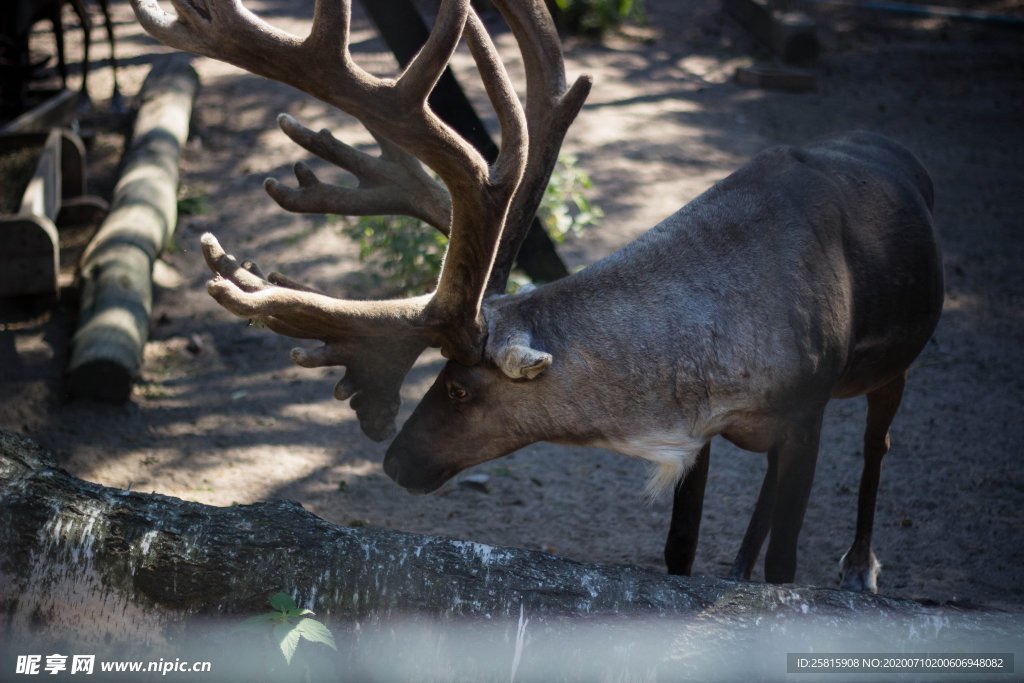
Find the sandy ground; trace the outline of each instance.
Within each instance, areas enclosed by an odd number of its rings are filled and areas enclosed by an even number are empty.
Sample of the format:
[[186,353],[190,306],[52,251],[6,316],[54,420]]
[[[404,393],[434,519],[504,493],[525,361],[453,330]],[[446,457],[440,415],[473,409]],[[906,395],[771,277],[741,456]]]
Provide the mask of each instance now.
[[[560,249],[569,264],[582,267],[630,240],[770,144],[804,142],[845,128],[863,128],[891,135],[917,152],[936,182],[936,224],[946,260],[947,300],[939,330],[914,367],[883,471],[874,546],[885,567],[879,584],[886,595],[1017,607],[1024,603],[1024,472],[1021,462],[1024,343],[1024,242],[1020,234],[1024,212],[1024,45],[1019,30],[815,8],[825,46],[816,92],[793,94],[745,88],[731,80],[735,67],[749,62],[754,46],[710,1],[647,0],[648,25],[600,44],[569,41],[567,72],[594,74],[594,91],[565,143],[594,181],[591,197],[607,213],[600,226]],[[489,475],[485,491],[456,483],[426,498],[410,496],[382,474],[383,447],[363,437],[348,407],[330,398],[339,370],[310,371],[289,365],[290,341],[232,318],[207,297],[197,237],[210,229],[232,250],[334,293],[365,291],[355,247],[325,218],[287,214],[266,197],[260,184],[267,175],[291,182],[290,164],[308,157],[274,126],[277,112],[289,112],[311,127],[328,126],[346,141],[368,145],[370,137],[345,116],[289,88],[200,57],[194,62],[202,81],[191,140],[184,153],[182,194],[196,211],[181,217],[173,248],[158,268],[152,335],[140,381],[129,404],[112,406],[65,401],[62,380],[70,315],[63,311],[0,331],[0,426],[30,435],[58,453],[64,467],[88,480],[220,505],[286,497],[339,524],[372,525],[545,550],[580,560],[660,566],[671,500],[648,503],[643,500],[644,464],[609,452],[538,444],[470,471]],[[838,559],[852,541],[865,407],[857,399],[833,403],[827,415],[816,479],[801,539],[798,582],[834,586]],[[763,475],[765,458],[715,441],[696,573],[723,576],[739,544]],[[135,94],[156,53],[166,52],[139,30],[126,3],[114,3],[125,94]],[[312,1],[254,0],[250,5],[281,27],[301,33],[311,13]],[[355,18],[353,42],[362,64],[379,73],[392,69],[391,59],[363,17]],[[403,418],[441,366],[437,355],[424,357],[407,380]],[[104,62],[93,83],[93,97],[102,109],[109,98],[110,70]],[[94,153],[110,166],[110,136],[100,136]],[[988,4],[987,8],[1021,16],[1021,4]],[[499,47],[512,56],[509,35],[500,36]],[[467,72],[469,61],[460,53],[456,71]]]

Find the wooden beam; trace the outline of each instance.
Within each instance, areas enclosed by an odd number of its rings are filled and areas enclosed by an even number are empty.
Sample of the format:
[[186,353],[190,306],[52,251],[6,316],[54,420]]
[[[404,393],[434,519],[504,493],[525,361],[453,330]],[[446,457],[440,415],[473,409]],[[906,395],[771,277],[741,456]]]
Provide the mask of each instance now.
[[34,172],[24,192],[16,215],[0,218],[0,298],[30,295],[56,299],[58,293],[59,257],[59,239],[55,224],[59,213],[62,195],[61,182],[63,135],[59,129],[54,129],[48,135],[40,150],[40,155]]
[[143,346],[148,338],[152,300],[152,265],[174,233],[177,217],[178,158],[186,139],[193,102],[198,88],[198,78],[185,54],[175,54],[154,65],[143,86],[131,143],[125,158],[122,175],[114,189],[110,212],[82,259],[79,327],[73,338],[69,375],[69,390],[73,396],[110,401],[127,401],[140,368]]
[[70,90],[64,89],[55,92],[41,103],[0,127],[0,133],[31,132],[46,131],[52,127],[67,126],[74,117],[78,101],[78,94]]

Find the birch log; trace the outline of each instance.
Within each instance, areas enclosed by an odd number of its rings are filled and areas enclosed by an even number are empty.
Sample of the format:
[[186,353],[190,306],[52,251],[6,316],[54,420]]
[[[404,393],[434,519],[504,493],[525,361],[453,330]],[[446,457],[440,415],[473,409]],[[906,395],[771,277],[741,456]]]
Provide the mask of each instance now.
[[159,495],[112,489],[82,481],[55,467],[52,456],[27,439],[0,430],[0,663],[20,652],[95,653],[112,657],[215,662],[215,680],[276,680],[275,669],[287,670],[274,643],[235,635],[244,617],[266,611],[268,596],[282,590],[327,623],[336,637],[338,652],[311,645],[298,652],[315,679],[384,680],[646,680],[659,671],[669,680],[784,677],[787,652],[894,652],[981,651],[1011,654],[1021,649],[1021,615],[925,606],[916,602],[807,586],[775,586],[702,578],[672,577],[636,567],[580,563],[538,552],[380,529],[337,527],[285,501],[218,508]]

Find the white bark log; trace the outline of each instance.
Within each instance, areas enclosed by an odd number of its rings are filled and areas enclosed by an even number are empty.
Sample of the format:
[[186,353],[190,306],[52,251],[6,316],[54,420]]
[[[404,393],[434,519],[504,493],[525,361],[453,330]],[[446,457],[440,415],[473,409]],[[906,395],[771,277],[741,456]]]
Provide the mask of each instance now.
[[245,617],[267,611],[268,596],[284,590],[328,624],[339,644],[338,654],[322,646],[302,646],[300,660],[318,677],[340,673],[391,680],[508,680],[515,660],[517,680],[580,680],[693,679],[784,678],[787,652],[1012,652],[1021,650],[1021,615],[926,606],[910,601],[803,586],[777,586],[702,578],[671,577],[637,567],[584,564],[537,552],[371,528],[333,526],[289,501],[217,508],[164,496],[112,489],[82,481],[55,467],[50,455],[25,438],[0,430],[0,641],[9,656],[50,649],[61,654],[92,653],[109,658],[212,660],[217,680],[285,672],[274,644],[233,630]]

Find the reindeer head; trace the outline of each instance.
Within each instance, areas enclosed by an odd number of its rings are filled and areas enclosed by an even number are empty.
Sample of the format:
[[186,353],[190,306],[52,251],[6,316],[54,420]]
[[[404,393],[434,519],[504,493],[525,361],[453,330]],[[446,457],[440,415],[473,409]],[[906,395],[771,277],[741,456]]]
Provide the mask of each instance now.
[[470,367],[454,361],[447,363],[387,451],[383,469],[395,481],[412,492],[431,492],[463,469],[508,454],[526,445],[556,435],[550,407],[564,405],[558,394],[565,389],[565,383],[544,376],[553,362],[552,354],[536,348],[524,320],[505,316],[493,306],[496,300],[485,301],[484,311],[489,325],[483,362]]

